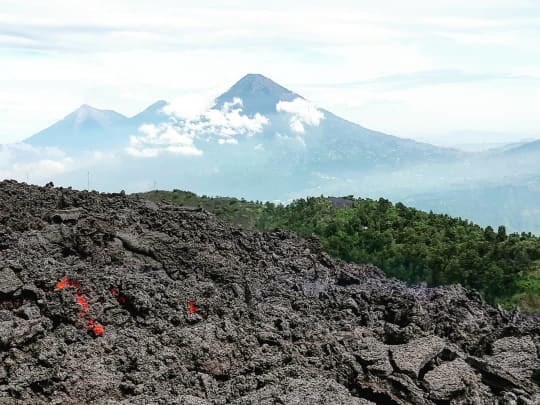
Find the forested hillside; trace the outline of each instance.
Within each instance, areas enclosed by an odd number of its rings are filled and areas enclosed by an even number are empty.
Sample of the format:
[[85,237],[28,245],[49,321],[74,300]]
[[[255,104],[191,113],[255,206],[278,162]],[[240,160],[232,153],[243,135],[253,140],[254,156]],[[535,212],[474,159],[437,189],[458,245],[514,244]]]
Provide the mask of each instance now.
[[441,285],[458,283],[481,292],[490,303],[516,306],[525,311],[540,312],[540,239],[530,233],[508,234],[502,225],[495,230],[490,226],[483,228],[463,219],[420,211],[406,206],[400,203],[394,204],[387,200],[354,199],[350,198],[332,199],[321,197],[296,200],[287,206],[225,198],[199,197],[192,193],[176,190],[172,192],[152,192],[143,195],[147,198],[157,200],[167,200],[180,205],[200,206],[214,213],[221,218],[251,228],[266,230],[277,228],[291,229],[305,237],[317,236],[328,253],[344,260],[357,263],[373,263],[380,267],[388,274],[413,284]]

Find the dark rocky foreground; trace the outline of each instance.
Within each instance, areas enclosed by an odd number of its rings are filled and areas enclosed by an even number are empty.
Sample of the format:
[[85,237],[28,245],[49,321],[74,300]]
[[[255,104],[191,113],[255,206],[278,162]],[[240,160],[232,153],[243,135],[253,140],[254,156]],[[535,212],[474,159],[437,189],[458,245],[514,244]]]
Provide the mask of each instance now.
[[107,195],[1,181],[0,185],[0,404],[355,404],[540,404],[539,319],[488,307],[475,293],[459,288],[408,288],[398,281],[387,279],[376,267],[342,264],[322,253],[317,242],[304,240],[288,232],[256,233],[241,231],[219,221],[206,212],[153,203],[120,194]]

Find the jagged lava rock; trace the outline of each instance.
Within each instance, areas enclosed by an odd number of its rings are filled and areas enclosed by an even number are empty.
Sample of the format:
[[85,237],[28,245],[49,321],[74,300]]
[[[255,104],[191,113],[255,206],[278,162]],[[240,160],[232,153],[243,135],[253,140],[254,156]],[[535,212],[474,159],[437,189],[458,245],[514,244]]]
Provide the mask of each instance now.
[[206,211],[153,203],[122,194],[102,194],[61,188],[32,186],[6,180],[0,184],[0,404],[390,404],[539,403],[539,318],[486,306],[478,294],[456,286],[444,288],[414,288],[387,277],[374,266],[348,264],[328,257],[315,239],[306,240],[281,230],[264,233],[244,231],[222,222]]

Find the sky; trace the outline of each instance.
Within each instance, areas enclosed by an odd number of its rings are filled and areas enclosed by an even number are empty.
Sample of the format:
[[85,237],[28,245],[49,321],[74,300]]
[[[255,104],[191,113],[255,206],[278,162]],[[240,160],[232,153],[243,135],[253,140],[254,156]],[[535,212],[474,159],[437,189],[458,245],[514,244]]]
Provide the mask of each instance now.
[[540,138],[540,115],[538,109],[540,90],[540,3],[536,0],[387,0],[281,1],[264,2],[254,1],[114,0],[0,0],[0,143],[18,142],[54,123],[84,103],[132,116],[155,101],[219,96],[247,73],[261,73],[333,113],[372,129],[442,145],[507,142]]

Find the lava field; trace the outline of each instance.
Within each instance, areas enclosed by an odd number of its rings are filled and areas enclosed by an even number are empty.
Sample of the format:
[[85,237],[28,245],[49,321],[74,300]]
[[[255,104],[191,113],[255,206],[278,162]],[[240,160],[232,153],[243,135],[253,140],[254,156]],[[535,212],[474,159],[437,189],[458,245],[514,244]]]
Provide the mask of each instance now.
[[283,230],[263,233],[242,230],[222,222],[203,210],[150,202],[124,193],[106,194],[4,181],[0,186],[0,404],[287,404],[540,404],[540,318],[488,306],[477,293],[455,286],[440,288],[411,287],[387,277],[373,265],[350,265],[326,256],[316,239],[305,240]]

